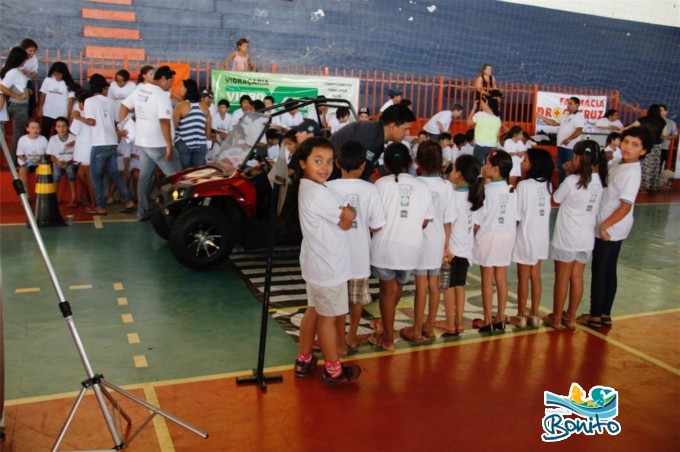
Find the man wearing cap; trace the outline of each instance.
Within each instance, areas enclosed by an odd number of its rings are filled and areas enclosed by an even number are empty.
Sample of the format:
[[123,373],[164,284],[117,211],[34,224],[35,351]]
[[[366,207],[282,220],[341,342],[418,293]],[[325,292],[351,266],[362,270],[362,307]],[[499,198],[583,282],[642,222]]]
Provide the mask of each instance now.
[[[330,140],[337,150],[347,141],[354,140],[362,144],[366,150],[366,165],[361,176],[362,180],[368,180],[373,173],[384,150],[385,145],[389,142],[399,142],[403,141],[411,125],[416,119],[414,113],[408,108],[399,104],[388,107],[383,113],[378,121],[357,121],[347,125],[331,136]],[[340,177],[339,169],[335,168],[331,180]]]
[[380,109],[380,113],[382,113],[389,107],[393,105],[397,105],[401,103],[402,97],[402,90],[397,87],[393,87],[388,90],[388,96],[391,98],[386,102],[383,105]]
[[430,135],[430,139],[437,141],[439,140],[439,136],[443,133],[448,133],[450,125],[453,119],[461,119],[463,114],[463,107],[459,104],[454,104],[450,110],[445,110],[437,113],[429,119],[427,123],[422,128]]
[[118,137],[116,133],[114,116],[115,106],[112,100],[106,96],[108,91],[109,84],[101,74],[93,74],[89,80],[90,90],[94,95],[85,101],[82,115],[74,113],[74,120],[78,120],[92,127],[91,132],[91,142],[90,173],[95,195],[95,208],[87,211],[91,215],[106,215],[106,193],[103,178],[105,167],[111,179],[115,182],[124,201],[123,213],[132,213],[135,207],[126,185],[118,170],[117,163],[117,152]]
[[160,168],[163,173],[167,176],[181,169],[178,152],[174,149],[171,130],[172,125],[173,111],[169,91],[173,83],[175,73],[169,66],[161,66],[156,71],[152,82],[141,85],[129,96],[123,102],[121,106],[119,121],[123,120],[129,111],[134,110],[136,119],[136,129],[135,146],[140,152],[140,175],[137,186],[138,200],[138,208],[137,217],[138,221],[144,221],[150,218],[149,192],[153,182],[156,167]]
[[218,111],[218,107],[213,102],[214,97],[212,91],[208,89],[203,89],[200,93],[200,102],[204,104],[208,108],[210,113],[210,118]]
[[367,107],[363,107],[359,109],[358,120],[362,121],[366,121],[370,120],[370,109]]
[[[299,124],[290,129],[295,132],[295,138],[297,143],[296,150],[299,145],[308,138],[321,135],[321,130],[317,122],[311,119],[306,118]],[[296,171],[298,164],[297,153],[293,151],[288,162],[289,174]]]

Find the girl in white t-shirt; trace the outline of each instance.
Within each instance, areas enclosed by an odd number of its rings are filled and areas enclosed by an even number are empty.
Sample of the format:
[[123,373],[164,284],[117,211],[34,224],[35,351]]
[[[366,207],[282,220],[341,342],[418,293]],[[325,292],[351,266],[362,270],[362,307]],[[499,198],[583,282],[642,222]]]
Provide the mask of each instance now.
[[94,189],[90,178],[91,136],[91,132],[92,126],[88,125],[81,121],[76,121],[72,119],[77,115],[80,115],[83,110],[85,100],[92,96],[90,92],[85,90],[80,92],[77,98],[77,104],[73,106],[71,127],[70,128],[71,132],[76,135],[76,143],[74,147],[74,162],[78,164],[77,174],[77,180],[81,186],[80,204],[94,208]]
[[299,150],[299,165],[303,176],[300,182],[298,197],[299,220],[303,235],[300,256],[300,264],[302,276],[306,283],[308,306],[300,325],[299,353],[295,363],[295,376],[302,377],[309,375],[316,367],[317,360],[312,351],[314,336],[318,334],[325,365],[322,377],[324,383],[331,384],[354,381],[361,373],[360,367],[355,365],[342,365],[338,357],[338,317],[346,315],[348,311],[348,294],[347,283],[351,278],[351,261],[348,231],[357,215],[355,209],[347,205],[341,195],[324,185],[334,168],[333,146],[327,139],[311,137],[302,143]]
[[518,283],[517,297],[518,301],[518,315],[511,319],[511,323],[521,328],[525,328],[527,324],[526,306],[529,293],[529,284],[531,280],[531,313],[528,319],[529,324],[536,328],[540,326],[538,312],[540,304],[542,288],[541,281],[541,261],[547,259],[549,254],[551,201],[552,186],[551,179],[555,169],[552,157],[547,151],[540,149],[529,149],[521,165],[523,180],[517,184],[518,214],[519,219],[516,238],[512,256],[512,260],[517,263]]
[[26,134],[22,136],[18,141],[17,148],[17,160],[19,164],[19,177],[23,185],[28,193],[27,177],[29,172],[34,172],[40,162],[40,158],[46,153],[48,142],[46,138],[40,135],[40,124],[38,120],[34,118],[30,118],[27,123],[26,128]]
[[[414,272],[416,287],[414,301],[414,309],[413,326],[401,329],[399,333],[401,338],[417,342],[422,342],[424,337],[433,341],[436,337],[433,330],[440,298],[439,277],[440,269],[444,261],[445,252],[449,246],[452,216],[452,198],[453,194],[451,184],[441,177],[442,165],[442,147],[438,142],[428,141],[419,146],[416,160],[423,173],[418,179],[425,183],[430,190],[432,201],[432,219],[424,231],[424,235],[419,262]],[[424,315],[426,302],[428,306],[428,323],[424,325]]]
[[403,285],[410,279],[411,273],[419,264],[425,228],[432,217],[432,197],[428,185],[408,173],[412,160],[408,147],[402,143],[391,143],[384,152],[384,166],[389,174],[377,180],[375,185],[378,190],[383,206],[386,222],[385,226],[371,237],[371,274],[379,279],[380,290],[379,301],[382,325],[376,323],[376,331],[368,338],[371,343],[388,351],[394,351],[394,322],[397,305],[400,299]]
[[[120,118],[120,110],[122,102],[134,91],[137,85],[134,82],[130,81],[130,73],[124,69],[120,69],[115,75],[114,82],[109,87],[107,95],[114,103],[114,119],[117,123]],[[132,111],[127,114],[132,117]]]
[[[508,180],[512,165],[512,159],[506,151],[496,150],[487,155],[486,163],[482,168],[482,176],[490,181],[484,187],[484,206],[479,210],[475,223],[475,238],[473,248],[473,261],[481,267],[482,295],[484,318],[473,320],[473,328],[479,328],[479,332],[488,332],[505,329],[505,309],[508,295],[507,268],[510,264],[516,235],[517,207],[517,196]],[[498,308],[495,321],[492,317],[493,285],[495,280],[497,290]]]
[[467,274],[472,256],[476,212],[483,206],[484,188],[481,177],[481,164],[473,155],[462,155],[455,160],[453,169],[449,176],[449,181],[454,184],[452,203],[453,207],[453,214],[448,248],[445,255],[445,260],[450,264],[451,270],[449,285],[444,291],[444,304],[446,316],[446,321],[435,320],[433,316],[428,317],[426,329],[431,325],[436,328],[444,331],[443,337],[458,336],[464,332],[463,323],[463,312],[466,299],[465,290]]
[[75,93],[79,87],[74,81],[66,64],[60,61],[53,63],[48,72],[47,77],[43,82],[40,89],[40,98],[36,116],[42,117],[42,135],[49,139],[56,118],[62,117],[69,118],[71,113],[75,97]]
[[511,185],[516,186],[521,174],[521,164],[525,157],[527,148],[522,140],[523,136],[523,131],[521,127],[517,126],[513,126],[508,132],[503,135],[503,148],[512,158],[513,164],[509,180]]
[[[573,161],[566,163],[564,168],[568,175],[553,195],[553,200],[560,205],[549,256],[555,261],[555,280],[553,312],[544,318],[545,323],[557,330],[575,329],[575,318],[583,293],[583,271],[592,254],[594,245],[596,220],[607,178],[607,165],[598,144],[592,140],[585,140],[575,144]],[[569,294],[569,304],[567,313],[562,313],[567,296]]]

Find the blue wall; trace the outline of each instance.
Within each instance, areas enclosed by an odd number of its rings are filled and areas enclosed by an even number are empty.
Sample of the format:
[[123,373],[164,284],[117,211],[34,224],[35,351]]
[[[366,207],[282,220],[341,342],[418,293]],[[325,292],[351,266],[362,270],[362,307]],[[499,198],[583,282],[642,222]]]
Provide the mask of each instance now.
[[[137,12],[137,25],[121,25],[140,28],[142,36],[141,42],[113,41],[114,45],[142,47],[153,57],[222,60],[232,51],[238,38],[246,36],[251,42],[251,56],[256,62],[286,65],[321,66],[469,77],[473,77],[483,63],[492,62],[496,77],[505,81],[614,89],[620,90],[622,101],[646,104],[660,102],[668,103],[672,115],[680,114],[680,28],[649,25],[486,0],[255,0],[134,0],[132,6],[114,8]],[[113,8],[102,4],[75,0],[33,0],[30,4],[23,0],[0,0],[1,19],[0,44],[6,49],[28,35],[45,48],[77,51],[89,44],[102,45],[102,41],[82,37],[82,26],[98,21],[83,21],[80,16],[81,8]],[[313,21],[313,13],[320,8],[325,16]],[[115,22],[101,22],[96,25],[121,26]],[[431,13],[426,7],[435,4],[437,9]]]

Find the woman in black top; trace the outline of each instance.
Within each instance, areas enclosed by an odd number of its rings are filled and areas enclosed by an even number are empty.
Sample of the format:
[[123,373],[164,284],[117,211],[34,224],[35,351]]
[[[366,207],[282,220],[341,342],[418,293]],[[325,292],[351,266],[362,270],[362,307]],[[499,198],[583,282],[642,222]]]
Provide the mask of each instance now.
[[644,159],[641,160],[641,170],[642,176],[640,188],[640,192],[657,191],[660,171],[659,170],[660,166],[661,150],[660,146],[663,140],[663,133],[666,123],[661,114],[660,105],[654,104],[649,106],[646,116],[639,119],[627,127],[642,126],[646,127],[652,132],[653,140],[653,146],[651,151],[646,154]]

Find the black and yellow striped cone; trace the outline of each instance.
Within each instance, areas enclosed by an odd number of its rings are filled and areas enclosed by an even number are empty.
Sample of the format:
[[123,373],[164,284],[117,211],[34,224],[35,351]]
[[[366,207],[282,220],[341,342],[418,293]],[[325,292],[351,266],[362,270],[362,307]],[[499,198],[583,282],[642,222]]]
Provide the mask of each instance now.
[[56,189],[53,178],[52,166],[45,156],[42,156],[37,171],[37,178],[35,190],[36,196],[36,203],[34,213],[38,227],[55,226],[62,226],[65,224],[59,210]]

